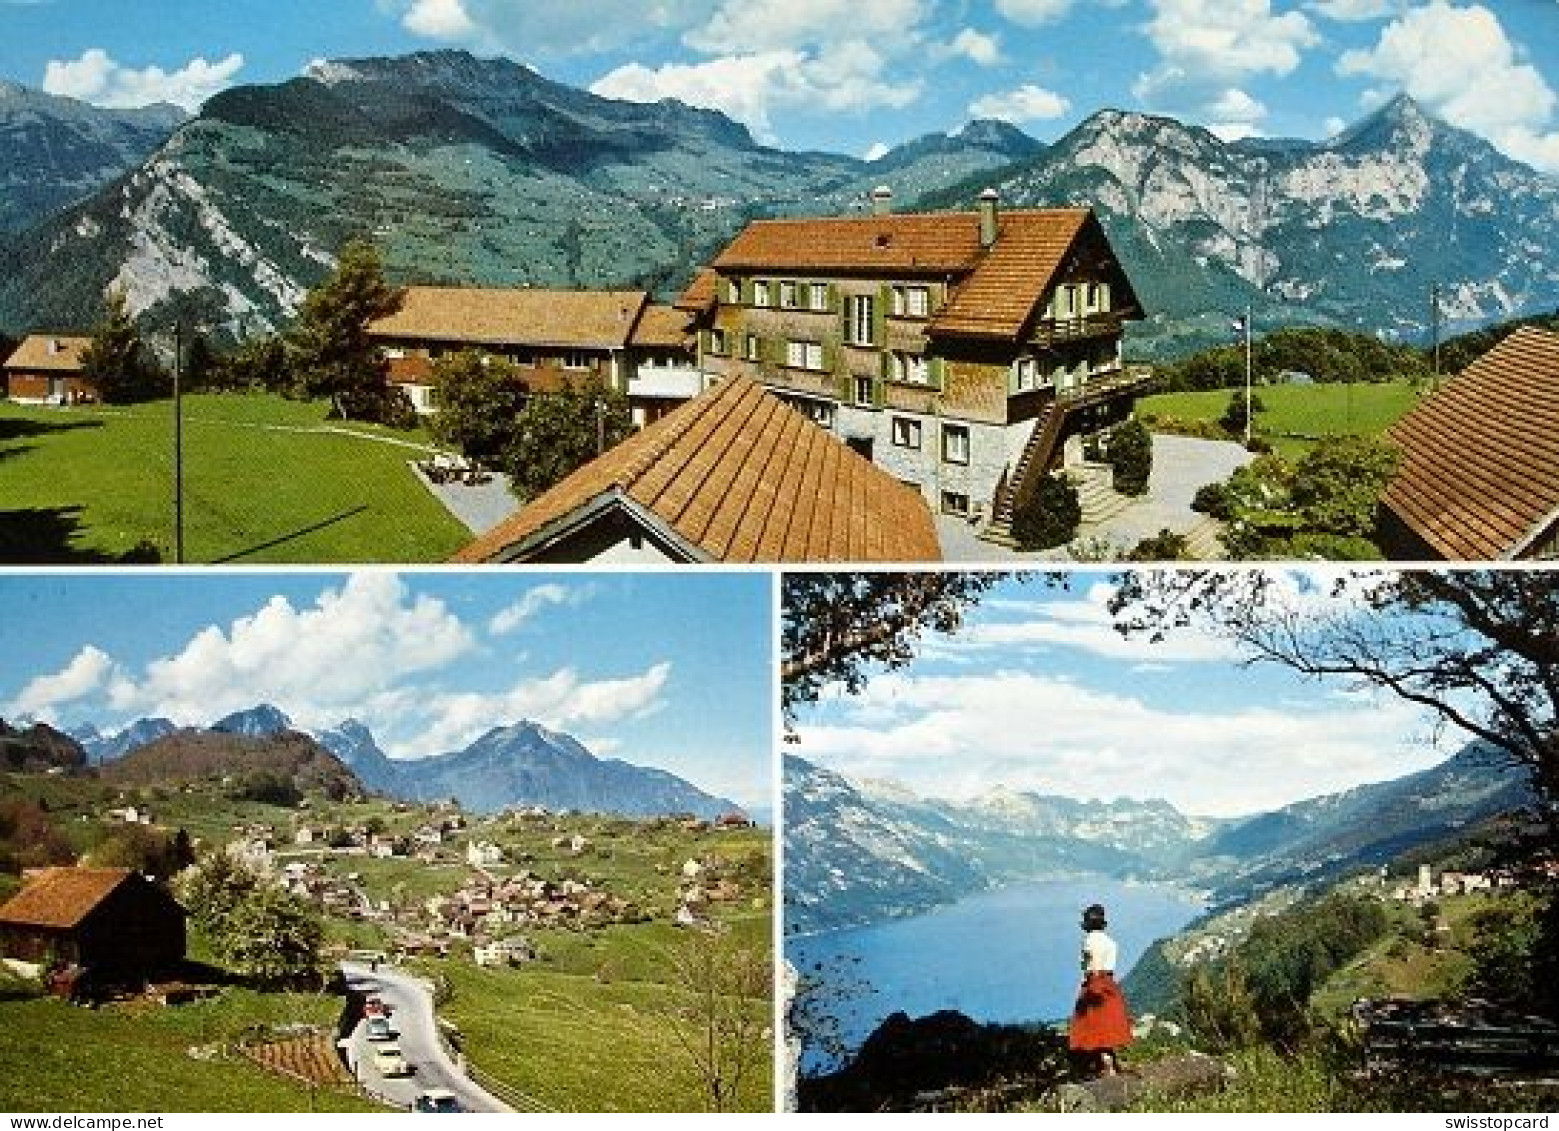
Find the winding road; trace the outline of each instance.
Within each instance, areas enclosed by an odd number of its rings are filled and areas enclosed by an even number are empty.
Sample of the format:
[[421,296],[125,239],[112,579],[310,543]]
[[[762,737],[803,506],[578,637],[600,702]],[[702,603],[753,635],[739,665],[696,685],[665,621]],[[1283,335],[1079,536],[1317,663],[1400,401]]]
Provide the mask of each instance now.
[[376,971],[365,964],[343,963],[341,969],[350,990],[381,998],[389,1008],[391,1025],[398,1033],[397,1043],[414,1071],[412,1077],[386,1078],[374,1066],[372,1051],[374,1042],[367,1041],[365,1019],[360,1021],[349,1037],[350,1066],[365,1089],[403,1107],[410,1107],[418,1092],[443,1087],[456,1095],[464,1111],[503,1114],[514,1110],[469,1080],[446,1054],[438,1039],[433,1002],[427,987],[422,981],[382,966]]

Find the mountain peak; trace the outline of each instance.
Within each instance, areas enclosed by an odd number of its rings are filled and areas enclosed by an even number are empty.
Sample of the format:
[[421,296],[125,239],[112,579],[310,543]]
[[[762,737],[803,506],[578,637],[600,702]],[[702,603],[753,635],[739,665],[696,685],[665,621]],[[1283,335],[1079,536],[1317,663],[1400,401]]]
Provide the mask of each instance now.
[[209,726],[211,731],[252,736],[269,735],[293,729],[293,722],[284,712],[270,704],[261,704],[253,708],[228,715]]

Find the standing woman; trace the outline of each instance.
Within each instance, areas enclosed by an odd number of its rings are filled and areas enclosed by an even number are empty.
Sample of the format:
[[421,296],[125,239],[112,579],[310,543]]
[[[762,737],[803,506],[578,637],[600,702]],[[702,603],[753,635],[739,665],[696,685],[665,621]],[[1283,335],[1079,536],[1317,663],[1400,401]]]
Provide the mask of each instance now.
[[1116,1050],[1130,1043],[1132,1035],[1125,999],[1114,977],[1119,946],[1106,932],[1107,921],[1104,906],[1095,904],[1083,911],[1082,984],[1069,1027],[1069,1046],[1072,1051],[1096,1057],[1100,1074],[1113,1075],[1119,1071]]

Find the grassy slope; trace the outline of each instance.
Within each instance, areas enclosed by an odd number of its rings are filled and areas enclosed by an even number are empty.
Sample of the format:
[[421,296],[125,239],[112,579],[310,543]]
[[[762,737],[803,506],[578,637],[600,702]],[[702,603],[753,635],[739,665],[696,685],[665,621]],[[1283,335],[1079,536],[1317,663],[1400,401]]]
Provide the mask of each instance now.
[[[1276,449],[1289,458],[1298,458],[1314,444],[1300,437],[1343,434],[1378,435],[1415,405],[1421,395],[1410,382],[1398,382],[1375,384],[1334,384],[1270,386],[1257,389],[1256,396],[1266,408],[1256,414],[1256,434],[1271,439]],[[1232,390],[1220,390],[1158,394],[1141,399],[1137,412],[1141,416],[1171,417],[1182,420],[1217,421],[1227,409]]]
[[[241,1112],[310,1111],[312,1098],[305,1089],[235,1056],[202,1061],[189,1056],[187,1049],[229,1040],[250,1023],[305,1021],[332,1026],[340,1006],[337,999],[312,995],[263,995],[243,990],[227,990],[216,1000],[172,1008],[107,1007],[91,1011],[49,999],[0,999],[0,1070],[0,1109],[14,1111],[139,1112],[180,1111]],[[370,1111],[383,1110],[347,1092],[319,1090],[312,1099],[320,1111]]]
[[[411,562],[444,560],[469,537],[465,529],[431,497],[410,472],[406,462],[417,454],[403,444],[426,438],[353,424],[351,430],[402,442],[386,443],[352,436],[269,430],[276,427],[304,429],[324,426],[324,407],[265,395],[195,395],[184,399],[186,560],[193,562]],[[117,558],[145,539],[156,545],[164,561],[172,561],[172,405],[165,401],[123,409],[100,408],[44,409],[0,404],[0,521],[8,510],[82,508],[75,537],[53,557]]]

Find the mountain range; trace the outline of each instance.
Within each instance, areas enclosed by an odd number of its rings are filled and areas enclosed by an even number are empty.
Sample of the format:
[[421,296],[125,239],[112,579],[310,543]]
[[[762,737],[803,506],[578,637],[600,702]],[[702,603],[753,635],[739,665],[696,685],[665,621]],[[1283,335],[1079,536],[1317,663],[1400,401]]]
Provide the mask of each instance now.
[[1187,816],[1164,800],[1089,801],[999,788],[965,803],[921,797],[893,783],[855,782],[795,756],[784,759],[784,800],[787,932],[809,932],[915,913],[981,889],[1019,881],[1096,874],[1118,878],[1177,882],[1206,891],[1213,908],[1244,904],[1279,886],[1319,884],[1390,861],[1413,848],[1458,837],[1485,818],[1530,806],[1532,796],[1524,775],[1493,749],[1475,742],[1434,768],[1383,783],[1373,783],[1247,817],[1210,819]]
[[[857,211],[873,185],[888,184],[898,207],[968,207],[978,190],[994,183],[1010,205],[1088,204],[1097,208],[1152,317],[1134,332],[1133,350],[1157,353],[1226,338],[1229,315],[1251,303],[1260,323],[1322,322],[1412,336],[1428,324],[1428,286],[1442,283],[1446,321],[1475,323],[1559,304],[1559,265],[1547,252],[1559,239],[1559,185],[1400,98],[1328,141],[1223,140],[1165,117],[1103,109],[1048,146],[1005,124],[987,121],[910,141],[874,160],[766,148],[725,115],[669,100],[649,105],[611,100],[549,80],[510,61],[441,50],[394,58],[323,62],[286,84],[232,88],[216,96],[141,161],[126,153],[121,176],[15,237],[0,283],[0,330],[95,321],[105,286],[125,288],[133,311],[160,316],[169,302],[194,302],[208,322],[234,336],[282,326],[351,233],[373,235],[397,281],[497,285],[644,286],[668,296],[753,216]],[[33,179],[48,180],[47,164],[21,151],[12,163]],[[74,181],[59,194],[80,197]]]
[[224,737],[241,749],[253,742],[289,737],[312,746],[369,790],[407,801],[454,799],[473,812],[492,812],[511,807],[537,806],[643,817],[686,812],[709,820],[741,809],[732,801],[706,793],[674,774],[613,759],[599,759],[574,738],[527,721],[492,729],[462,750],[415,759],[391,759],[380,749],[367,727],[353,719],[313,735],[299,730],[283,711],[267,703],[225,716],[206,728],[179,728],[165,719],[141,719],[107,736],[91,725],[73,728],[68,737],[83,748],[83,758],[118,775],[146,751],[217,748]]

